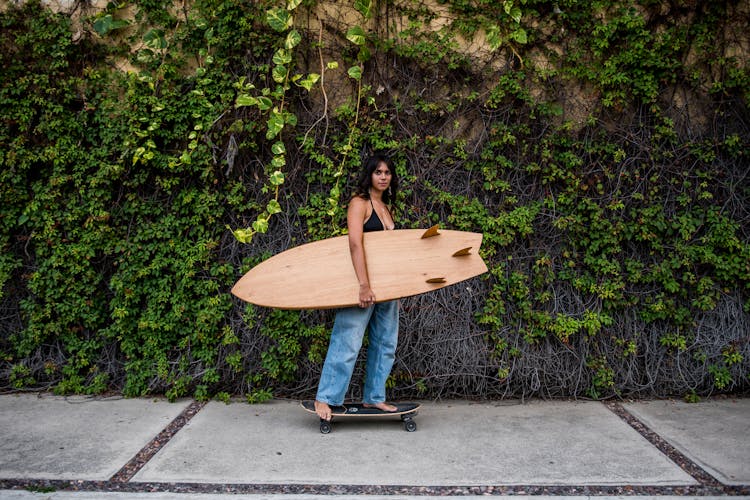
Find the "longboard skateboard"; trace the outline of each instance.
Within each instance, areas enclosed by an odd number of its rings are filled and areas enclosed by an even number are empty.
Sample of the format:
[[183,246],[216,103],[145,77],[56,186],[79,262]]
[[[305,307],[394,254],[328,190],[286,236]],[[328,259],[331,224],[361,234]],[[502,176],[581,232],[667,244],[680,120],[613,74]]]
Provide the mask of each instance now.
[[[330,433],[332,429],[332,420],[339,418],[372,418],[399,417],[404,425],[404,429],[408,432],[415,432],[418,426],[412,417],[416,416],[421,405],[418,403],[394,403],[398,410],[392,412],[388,412],[374,408],[368,408],[359,402],[355,404],[348,404],[341,406],[331,406],[332,418],[329,422],[320,418],[320,432],[324,434]],[[314,401],[303,401],[301,404],[303,409],[311,413],[316,414],[314,406]]]

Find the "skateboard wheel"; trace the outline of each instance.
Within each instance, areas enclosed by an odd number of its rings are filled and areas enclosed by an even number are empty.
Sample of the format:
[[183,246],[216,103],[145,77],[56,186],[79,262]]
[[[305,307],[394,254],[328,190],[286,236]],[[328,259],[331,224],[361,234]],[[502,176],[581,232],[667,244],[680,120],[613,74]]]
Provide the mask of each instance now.
[[410,419],[408,419],[404,421],[404,426],[406,431],[409,432],[413,432],[417,430],[417,426],[416,422]]
[[327,434],[331,432],[332,428],[331,423],[323,420],[320,423],[320,432],[323,434]]

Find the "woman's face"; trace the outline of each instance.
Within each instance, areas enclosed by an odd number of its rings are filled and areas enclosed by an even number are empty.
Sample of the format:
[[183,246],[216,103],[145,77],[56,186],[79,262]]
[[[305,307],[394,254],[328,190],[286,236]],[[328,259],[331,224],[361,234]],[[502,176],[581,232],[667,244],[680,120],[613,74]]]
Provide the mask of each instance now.
[[371,179],[371,183],[372,187],[380,191],[385,191],[390,185],[392,177],[392,174],[386,163],[380,162],[373,172]]

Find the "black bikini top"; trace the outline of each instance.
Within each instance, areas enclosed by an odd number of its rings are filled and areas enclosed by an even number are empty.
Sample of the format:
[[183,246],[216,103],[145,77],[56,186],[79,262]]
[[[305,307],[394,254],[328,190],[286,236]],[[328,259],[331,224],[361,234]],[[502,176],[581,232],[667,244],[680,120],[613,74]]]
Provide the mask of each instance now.
[[370,200],[372,208],[373,209],[371,215],[368,219],[364,224],[363,228],[363,232],[381,231],[386,229],[378,215],[371,200]]

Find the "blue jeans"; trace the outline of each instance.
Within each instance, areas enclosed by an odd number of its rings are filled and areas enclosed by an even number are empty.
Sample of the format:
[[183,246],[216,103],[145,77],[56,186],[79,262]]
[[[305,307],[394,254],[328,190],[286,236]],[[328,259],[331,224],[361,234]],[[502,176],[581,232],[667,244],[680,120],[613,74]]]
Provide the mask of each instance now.
[[394,362],[398,336],[399,310],[398,299],[364,308],[354,307],[341,309],[337,311],[327,354],[321,375],[316,400],[335,406],[342,405],[350,382],[356,361],[363,342],[365,331],[369,326],[369,334],[363,402],[370,404],[385,402],[385,385]]

